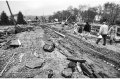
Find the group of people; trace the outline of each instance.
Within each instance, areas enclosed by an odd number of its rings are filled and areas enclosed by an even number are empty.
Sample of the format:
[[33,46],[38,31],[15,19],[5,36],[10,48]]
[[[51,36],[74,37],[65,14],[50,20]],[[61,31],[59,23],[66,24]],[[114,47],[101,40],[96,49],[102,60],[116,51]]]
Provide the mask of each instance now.
[[[98,35],[98,37],[96,43],[97,45],[99,43],[101,39],[103,39],[103,43],[104,47],[106,44],[106,40],[108,35],[110,37],[110,41],[109,41],[112,46],[113,41],[115,41],[115,39],[117,32],[117,26],[115,25],[111,25],[110,30],[109,27],[106,22],[103,22],[103,24],[100,28]],[[82,31],[84,32],[85,36],[88,35],[90,35],[91,30],[91,26],[87,21],[83,29],[83,31],[81,25],[78,30],[77,29],[78,27],[75,28],[75,31],[76,29],[79,33],[82,33]],[[74,25],[76,26],[78,25]],[[87,39],[87,38],[86,37],[86,39]]]
[[111,25],[110,30],[109,27],[106,22],[103,22],[103,24],[100,28],[98,35],[100,36],[101,34],[102,38],[99,38],[98,39],[96,42],[97,45],[101,39],[103,38],[103,45],[106,45],[106,41],[108,34],[110,38],[110,41],[109,41],[112,46],[113,40],[114,42],[116,37],[117,31],[117,26],[115,25]]
[[73,25],[75,26],[74,31],[74,33],[80,33],[84,32],[85,35],[89,35],[91,31],[91,26],[87,21],[86,24],[84,27],[84,28],[81,26],[76,25],[78,24]]

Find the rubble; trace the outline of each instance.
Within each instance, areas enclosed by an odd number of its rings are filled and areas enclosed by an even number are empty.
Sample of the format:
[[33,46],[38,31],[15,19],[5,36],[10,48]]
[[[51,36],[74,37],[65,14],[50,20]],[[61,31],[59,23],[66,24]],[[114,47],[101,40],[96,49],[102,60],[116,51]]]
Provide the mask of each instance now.
[[79,73],[80,72],[75,71],[74,73],[73,71],[72,78],[90,78],[84,75]]
[[67,68],[63,70],[61,74],[62,74],[63,77],[67,78],[71,78],[72,74],[72,69],[71,68]]
[[54,74],[53,71],[54,70],[47,69],[49,70],[45,70],[41,73],[35,76],[34,78],[52,78]]
[[18,33],[28,31],[33,31],[34,29],[34,27],[33,26],[29,26],[25,25],[27,26],[23,25],[19,25],[15,27],[15,32]]
[[43,66],[44,62],[44,60],[39,58],[35,58],[35,59],[28,61],[27,60],[26,67],[28,67],[33,69],[36,68],[41,68]]
[[[8,61],[12,53],[16,52],[16,55],[12,58],[14,58],[14,61],[9,64],[6,70],[2,76],[3,79],[3,77],[6,78],[90,78],[90,77],[94,78],[98,78],[105,77],[105,78],[112,77],[118,77],[119,73],[114,67],[108,64],[105,63],[109,61],[103,62],[102,60],[102,56],[101,58],[97,55],[100,55],[94,51],[87,48],[89,47],[92,49],[92,48],[100,52],[101,53],[99,50],[101,49],[104,53],[109,52],[111,51],[104,48],[101,48],[93,46],[80,39],[78,39],[68,35],[63,34],[62,35],[60,31],[59,34],[58,34],[51,29],[47,28],[48,27],[43,25],[40,27],[41,26],[37,26],[33,29],[35,30],[28,31],[28,30],[17,34],[15,35],[15,39],[11,39],[11,40],[13,43],[8,44],[11,45],[18,45],[18,48],[12,49],[7,49],[3,51],[2,47],[1,49],[0,58],[0,70],[1,72],[6,62],[7,61]],[[118,55],[117,51],[114,56]],[[17,39],[21,40],[20,41],[20,44],[18,41]],[[113,63],[112,63],[113,65],[115,64]],[[17,43],[14,42],[16,42],[17,40]],[[90,66],[93,65],[92,67]],[[21,45],[22,43],[22,47]]]
[[71,61],[78,63],[76,62],[85,63],[86,61],[87,60],[83,60],[81,57],[81,59],[73,56],[70,56],[66,58]]
[[70,62],[68,65],[68,68],[71,68],[73,72],[74,70],[75,72],[76,63],[71,61]]
[[15,40],[12,40],[10,46],[13,47],[17,47],[21,46],[21,43],[19,39]]
[[51,43],[47,44],[46,43],[43,47],[44,51],[49,52],[50,52],[54,51],[55,47],[55,44]]

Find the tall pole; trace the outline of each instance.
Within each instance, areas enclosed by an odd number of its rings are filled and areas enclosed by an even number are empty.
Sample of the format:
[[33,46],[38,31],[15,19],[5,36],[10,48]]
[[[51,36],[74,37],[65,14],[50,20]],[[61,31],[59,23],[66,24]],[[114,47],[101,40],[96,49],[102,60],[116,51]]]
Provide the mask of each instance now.
[[14,20],[14,24],[16,27],[16,22],[12,13],[11,9],[7,0],[6,1],[7,5],[11,15],[13,22]]

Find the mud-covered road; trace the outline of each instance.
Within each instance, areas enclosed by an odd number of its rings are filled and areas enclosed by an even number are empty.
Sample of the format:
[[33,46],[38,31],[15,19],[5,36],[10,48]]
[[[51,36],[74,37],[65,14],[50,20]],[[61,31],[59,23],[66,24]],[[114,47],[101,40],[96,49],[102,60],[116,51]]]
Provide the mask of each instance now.
[[[120,77],[120,73],[119,69],[120,65],[119,66],[120,58],[119,59],[120,54],[119,53],[111,50],[105,49],[107,48],[102,48],[96,45],[88,43],[81,38],[74,35],[66,32],[67,31],[63,31],[59,32],[58,28],[57,30],[49,28],[50,25],[38,25],[40,26],[36,26],[34,31],[29,31],[23,32],[16,34],[16,39],[19,39],[22,44],[20,47],[16,48],[10,48],[6,50],[0,49],[1,53],[0,54],[0,71],[2,71],[13,54],[14,53],[16,53],[8,65],[5,70],[2,74],[1,78],[86,78],[90,77],[94,78],[98,77],[109,78],[118,78]],[[79,70],[78,68],[78,64],[67,59],[69,57],[77,58],[81,60],[86,60],[85,64],[89,65],[87,70],[79,63],[81,68]],[[44,50],[43,48],[46,44],[53,45],[55,45],[55,47],[53,46],[53,50],[50,52]],[[93,72],[95,75],[95,73],[99,76],[93,75]],[[90,75],[89,73],[90,71]]]

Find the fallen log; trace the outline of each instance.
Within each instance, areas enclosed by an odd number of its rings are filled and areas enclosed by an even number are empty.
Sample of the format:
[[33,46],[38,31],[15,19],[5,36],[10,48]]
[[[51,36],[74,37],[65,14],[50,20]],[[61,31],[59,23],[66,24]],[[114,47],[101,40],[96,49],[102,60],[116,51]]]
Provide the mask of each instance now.
[[82,70],[83,74],[91,78],[102,78],[99,74],[94,71],[93,68],[86,63],[81,63],[80,66]]
[[55,46],[60,50],[60,54],[61,53],[67,57],[70,56],[71,56],[73,55],[69,53],[65,48],[60,45],[59,46]]
[[61,36],[65,38],[65,35],[56,31],[53,31],[56,33]]
[[67,59],[71,61],[83,63],[87,62],[85,61],[87,60],[77,58],[77,57],[72,56],[68,56]]
[[93,79],[93,74],[91,73],[93,73],[91,69],[87,66],[89,65],[85,63],[81,63],[80,66],[83,72],[83,74],[89,77],[92,77]]

